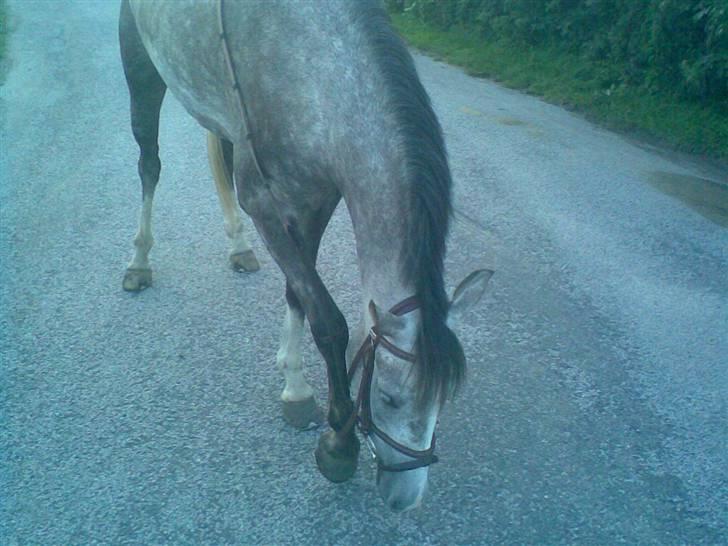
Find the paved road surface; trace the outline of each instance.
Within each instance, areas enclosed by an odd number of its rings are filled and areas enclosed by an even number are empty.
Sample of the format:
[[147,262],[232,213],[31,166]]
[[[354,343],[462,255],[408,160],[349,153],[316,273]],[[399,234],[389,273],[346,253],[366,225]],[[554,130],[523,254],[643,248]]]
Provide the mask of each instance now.
[[[115,33],[117,2],[11,1],[10,69],[1,91],[2,131],[0,245],[0,544],[167,543],[368,544],[523,543],[728,543],[728,466],[726,397],[728,376],[728,230],[679,201],[656,190],[648,181],[680,176],[726,182],[725,173],[632,143],[563,110],[422,57],[416,61],[445,129],[455,179],[458,220],[453,227],[447,266],[450,286],[476,266],[496,269],[489,294],[460,333],[471,365],[469,381],[460,398],[443,413],[440,430],[441,463],[434,467],[425,507],[402,516],[389,513],[376,495],[373,467],[364,458],[356,478],[344,485],[331,485],[316,472],[313,455],[318,432],[295,432],[284,425],[277,406],[281,381],[273,363],[284,306],[282,277],[255,238],[263,269],[255,275],[237,275],[226,268],[226,242],[204,152],[204,134],[172,99],[164,106],[161,138],[163,173],[155,207],[155,286],[137,297],[121,291],[121,278],[130,254],[139,201],[135,146],[128,125],[127,97]],[[350,320],[359,300],[350,224],[340,209],[323,244],[321,271]],[[309,340],[304,355],[321,400],[325,397],[322,361]]]

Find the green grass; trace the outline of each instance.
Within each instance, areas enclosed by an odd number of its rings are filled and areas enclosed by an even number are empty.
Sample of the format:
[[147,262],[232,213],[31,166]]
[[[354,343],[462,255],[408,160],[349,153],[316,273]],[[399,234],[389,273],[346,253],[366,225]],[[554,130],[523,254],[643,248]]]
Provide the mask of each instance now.
[[619,81],[617,68],[606,63],[596,63],[554,48],[531,48],[502,41],[488,42],[465,29],[455,28],[445,31],[436,30],[408,14],[392,14],[394,25],[411,45],[450,63],[464,67],[471,74],[496,80],[508,86],[542,97],[548,101],[579,111],[589,119],[607,127],[661,143],[682,151],[704,155],[728,161],[728,105],[705,106],[679,99],[667,93],[655,94],[639,89],[614,85]]

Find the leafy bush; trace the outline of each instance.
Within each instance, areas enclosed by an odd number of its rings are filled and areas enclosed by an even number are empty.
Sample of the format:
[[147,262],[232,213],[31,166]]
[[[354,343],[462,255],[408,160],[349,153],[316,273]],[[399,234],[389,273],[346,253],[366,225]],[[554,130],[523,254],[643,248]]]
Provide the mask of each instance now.
[[667,90],[680,96],[705,103],[728,100],[728,2],[724,0],[387,0],[387,7],[394,12],[409,11],[423,21],[442,30],[457,26],[491,41],[506,40],[519,43],[557,47],[594,61],[605,61],[617,67],[616,81],[606,77],[605,86],[641,86],[647,91]]

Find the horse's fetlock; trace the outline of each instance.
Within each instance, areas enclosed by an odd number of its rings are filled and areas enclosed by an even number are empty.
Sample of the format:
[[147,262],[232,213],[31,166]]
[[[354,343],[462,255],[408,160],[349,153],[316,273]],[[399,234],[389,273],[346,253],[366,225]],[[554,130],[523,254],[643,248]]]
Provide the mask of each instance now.
[[154,238],[150,235],[139,233],[135,237],[133,242],[135,247],[145,251],[149,251],[153,247],[154,243]]
[[281,348],[277,353],[276,358],[276,363],[279,370],[284,371],[288,368],[288,354],[285,349]]
[[224,227],[226,235],[231,239],[235,238],[244,232],[244,227],[241,221],[230,222],[226,221],[224,223]]
[[328,420],[331,427],[336,431],[340,430],[345,426],[354,410],[354,403],[349,399],[339,401],[330,403],[328,415]]
[[333,482],[338,483],[344,482],[352,477],[356,471],[360,446],[358,439],[353,435],[343,438],[332,431],[326,431],[319,439],[319,443],[315,453],[317,465],[322,474],[328,479]]

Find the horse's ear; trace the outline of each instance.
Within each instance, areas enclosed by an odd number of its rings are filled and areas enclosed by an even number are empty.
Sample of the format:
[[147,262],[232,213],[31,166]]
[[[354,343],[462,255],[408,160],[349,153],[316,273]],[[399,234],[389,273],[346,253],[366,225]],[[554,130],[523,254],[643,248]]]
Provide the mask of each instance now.
[[369,311],[374,324],[376,324],[379,331],[383,334],[389,336],[394,336],[406,327],[407,322],[405,318],[400,316],[397,316],[379,307],[372,301],[369,302]]
[[488,283],[494,272],[487,269],[475,270],[470,274],[458,285],[453,294],[449,309],[447,322],[450,327],[456,324],[468,310],[478,302],[482,296]]

